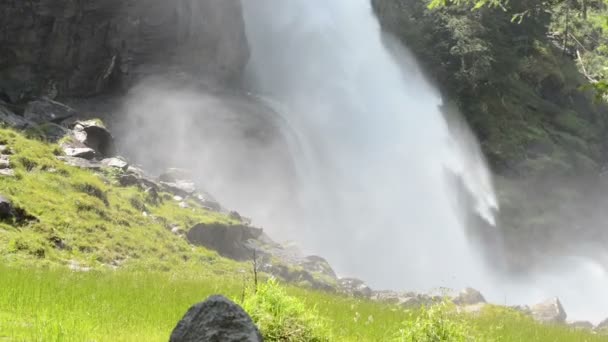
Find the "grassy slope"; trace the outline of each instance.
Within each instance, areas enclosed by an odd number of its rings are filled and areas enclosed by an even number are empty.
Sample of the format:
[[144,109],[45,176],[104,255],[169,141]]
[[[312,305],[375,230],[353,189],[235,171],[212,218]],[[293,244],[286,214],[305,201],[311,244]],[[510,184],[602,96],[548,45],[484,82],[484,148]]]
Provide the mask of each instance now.
[[[111,172],[98,174],[67,166],[54,157],[59,153],[56,146],[29,139],[11,130],[0,130],[0,143],[7,145],[14,151],[11,161],[18,175],[14,178],[0,178],[0,192],[40,220],[20,227],[0,222],[0,340],[17,341],[165,341],[177,321],[190,305],[213,293],[221,293],[237,299],[242,292],[245,265],[220,257],[214,252],[192,246],[166,229],[166,223],[175,223],[186,228],[198,222],[231,222],[227,217],[198,208],[181,209],[170,198],[155,206],[138,188],[124,188],[113,185]],[[290,292],[318,309],[323,316],[329,318],[337,339],[357,341],[387,340],[399,330],[403,322],[416,316],[390,306],[292,287]],[[598,341],[606,339],[562,328],[542,326],[511,312],[493,310],[479,318],[469,320],[484,340],[513,341]],[[74,261],[94,269],[88,273],[73,273],[63,267]],[[110,264],[118,261],[123,266],[117,271],[111,271]],[[68,247],[60,249],[54,246],[59,239]],[[142,205],[150,215],[142,215]]]
[[[147,269],[169,270],[179,266],[196,267],[203,265],[215,265],[216,270],[232,270],[241,266],[236,263],[219,257],[216,253],[190,245],[183,239],[174,235],[165,227],[169,224],[176,224],[186,230],[196,223],[220,222],[227,223],[232,222],[227,216],[197,208],[183,209],[167,194],[159,194],[167,199],[154,205],[144,192],[135,187],[124,188],[113,185],[111,172],[97,174],[65,165],[54,156],[60,152],[56,146],[29,139],[11,130],[0,130],[0,143],[7,145],[15,152],[11,157],[11,163],[16,172],[16,178],[0,178],[0,193],[40,220],[21,227],[0,222],[0,261],[8,264],[63,265],[73,262],[92,268],[105,268],[112,263],[135,267],[143,266]],[[62,241],[66,248],[54,248],[57,241]],[[144,209],[149,215],[143,215]]]

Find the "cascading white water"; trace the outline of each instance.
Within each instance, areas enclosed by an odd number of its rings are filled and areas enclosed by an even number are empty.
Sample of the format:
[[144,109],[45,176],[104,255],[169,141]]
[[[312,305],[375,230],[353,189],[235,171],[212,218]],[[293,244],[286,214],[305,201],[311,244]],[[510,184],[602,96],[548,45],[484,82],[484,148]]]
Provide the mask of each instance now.
[[294,156],[300,176],[296,201],[303,212],[294,238],[313,251],[328,258],[342,274],[358,276],[378,287],[401,288],[426,288],[445,285],[456,287],[484,283],[482,267],[473,248],[468,243],[458,206],[453,203],[456,194],[445,173],[455,172],[474,196],[475,204],[482,215],[492,220],[492,207],[496,205],[489,177],[478,151],[462,144],[460,138],[452,135],[439,109],[441,99],[422,77],[412,58],[403,51],[399,65],[385,46],[380,28],[368,0],[285,0],[243,1],[247,33],[252,52],[249,69],[252,87],[260,94],[280,104],[280,111],[300,146]]
[[[383,37],[368,0],[242,0],[251,52],[248,76],[252,92],[275,109],[279,117],[243,94],[214,94],[177,82],[147,80],[132,90],[125,107],[122,145],[151,169],[176,165],[195,170],[199,182],[223,204],[253,218],[255,223],[270,231],[273,238],[296,240],[303,249],[326,257],[342,276],[356,276],[376,287],[403,290],[472,286],[482,291],[487,299],[499,304],[528,304],[559,295],[571,317],[598,321],[606,317],[608,274],[600,262],[578,257],[555,258],[524,276],[514,278],[486,269],[478,256],[463,214],[473,209],[490,224],[497,205],[490,178],[476,141],[463,122],[446,122],[440,111],[441,97],[422,77],[413,58],[389,37]],[[453,181],[455,176],[470,195],[461,204]],[[489,235],[501,236],[488,224]],[[293,180],[292,163],[296,165],[296,185]],[[284,137],[277,137],[276,125],[282,129]],[[501,258],[499,251],[491,257]]]

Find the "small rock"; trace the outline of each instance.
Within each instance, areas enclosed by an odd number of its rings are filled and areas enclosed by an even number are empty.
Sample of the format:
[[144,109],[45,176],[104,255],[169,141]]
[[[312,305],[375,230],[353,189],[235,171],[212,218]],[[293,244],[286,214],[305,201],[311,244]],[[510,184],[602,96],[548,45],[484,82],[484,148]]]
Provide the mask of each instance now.
[[90,160],[94,159],[96,154],[94,150],[88,147],[73,147],[70,145],[66,144],[62,144],[61,146],[64,152],[67,157],[72,157],[85,159]]
[[373,292],[371,288],[361,280],[354,278],[342,278],[338,280],[338,284],[340,292],[344,293],[350,296],[358,298],[369,298],[372,296]]
[[257,239],[263,233],[262,229],[239,225],[230,226],[216,223],[210,224],[197,224],[188,231],[187,236],[189,242],[195,245],[201,245],[207,248],[217,251],[220,255],[237,260],[250,260],[252,255],[252,251],[248,244],[248,240]]
[[0,169],[9,169],[10,167],[10,160],[9,156],[5,155],[0,155]]
[[459,308],[459,311],[462,312],[474,315],[478,315],[482,313],[483,311],[488,305],[489,304],[481,302],[475,304],[463,306]]
[[18,129],[24,129],[30,125],[30,122],[21,116],[16,115],[10,110],[6,107],[4,102],[0,101],[0,123],[3,123],[10,127]]
[[174,168],[169,168],[169,169],[159,176],[159,181],[164,182],[170,183],[174,183],[180,181],[189,181],[192,179],[192,175],[190,171],[184,169]]
[[593,330],[594,327],[592,323],[587,321],[576,321],[574,322],[568,323],[568,326],[574,329],[579,330]]
[[173,197],[173,201],[174,200],[178,202],[180,202],[184,200],[184,198],[180,196],[177,196],[177,195]]
[[193,195],[196,191],[196,187],[194,183],[190,181],[178,181],[170,183],[161,181],[160,183],[167,191],[171,193],[179,196],[186,197]]
[[89,120],[87,121],[77,121],[71,126],[73,130],[75,139],[98,152],[97,153],[103,157],[112,157],[116,155],[116,150],[113,136],[111,134],[98,120]]
[[416,294],[416,295],[408,297],[401,298],[399,305],[406,309],[414,309],[419,308],[423,306],[430,306],[439,303],[442,299],[439,297],[432,297],[428,295],[422,294]]
[[127,171],[128,167],[128,163],[122,159],[114,157],[112,158],[108,158],[101,160],[101,164],[107,167],[122,169],[123,171]]
[[538,321],[544,323],[551,323],[564,324],[567,317],[567,315],[561,303],[557,297],[556,297],[534,305],[530,308],[533,318]]
[[15,174],[14,170],[10,169],[0,169],[0,176],[10,177],[14,177],[15,175]]
[[510,309],[517,311],[525,315],[532,315],[532,313],[530,307],[526,305],[516,305],[514,306],[509,306]]
[[234,211],[231,211],[229,214],[229,218],[233,219],[234,220],[240,221],[242,220],[241,216],[238,212]]
[[188,204],[188,203],[182,201],[182,202],[179,203],[179,207],[183,209],[186,209],[190,207]]
[[[334,279],[337,279],[337,276],[335,272],[332,268],[327,260],[321,257],[317,256],[307,256],[297,263],[297,264],[309,272],[322,274]],[[361,281],[362,284],[358,284],[368,289],[367,285]],[[362,294],[367,298],[372,295],[370,293]],[[354,281],[358,279],[350,279]]]
[[595,331],[602,333],[604,333],[608,334],[608,319],[605,319],[605,320],[601,322],[595,327]]
[[456,305],[465,306],[477,304],[482,303],[486,303],[486,301],[482,294],[478,291],[474,289],[470,288],[466,288],[459,293],[453,300]]
[[175,235],[181,236],[185,234],[184,230],[177,226],[173,226],[175,227],[172,227],[171,232],[172,233]]
[[40,124],[34,127],[37,130],[42,133],[43,136],[48,140],[53,142],[57,142],[66,136],[70,135],[71,131],[64,127],[54,123],[43,123],[45,124]]
[[56,158],[63,161],[64,162],[68,165],[85,169],[98,170],[102,169],[102,164],[98,162],[92,161],[86,159],[74,157],[61,156]]
[[198,193],[194,197],[205,209],[218,212],[222,211],[222,208],[220,204],[215,200],[209,196]]
[[69,269],[75,272],[88,272],[92,269],[90,267],[82,266],[76,261],[72,260],[71,260],[69,264]]
[[376,291],[372,294],[371,299],[373,300],[389,304],[398,304],[400,301],[400,294],[394,291]]
[[191,307],[173,331],[170,338],[170,342],[199,342],[203,341],[214,342],[261,342],[263,339],[259,331],[251,319],[240,306],[222,296],[212,296],[205,301]]
[[134,186],[138,184],[139,182],[139,180],[136,175],[132,174],[128,174],[124,175],[121,175],[119,179],[119,184],[124,187],[130,186]]
[[24,112],[24,118],[32,122],[39,124],[51,122],[55,123],[59,123],[77,114],[76,111],[68,106],[49,99],[41,99],[28,103]]
[[11,201],[7,199],[4,197],[0,196],[0,219],[9,219],[13,217],[14,216],[13,207]]

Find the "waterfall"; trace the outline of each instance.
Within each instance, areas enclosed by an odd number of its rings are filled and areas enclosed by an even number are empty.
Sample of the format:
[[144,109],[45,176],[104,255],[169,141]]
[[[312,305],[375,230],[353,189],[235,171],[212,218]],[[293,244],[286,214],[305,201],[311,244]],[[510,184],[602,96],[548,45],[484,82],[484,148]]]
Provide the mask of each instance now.
[[383,35],[368,0],[285,0],[243,1],[247,35],[252,49],[248,71],[250,87],[257,93],[277,104],[275,108],[283,116],[288,132],[299,146],[291,149],[299,177],[294,201],[302,212],[290,234],[311,251],[327,257],[341,274],[360,277],[381,288],[426,288],[446,285],[460,287],[482,282],[483,266],[467,238],[464,223],[448,173],[455,173],[473,196],[475,209],[491,223],[496,204],[489,176],[477,147],[450,130],[440,110],[441,98],[422,76],[413,58]]

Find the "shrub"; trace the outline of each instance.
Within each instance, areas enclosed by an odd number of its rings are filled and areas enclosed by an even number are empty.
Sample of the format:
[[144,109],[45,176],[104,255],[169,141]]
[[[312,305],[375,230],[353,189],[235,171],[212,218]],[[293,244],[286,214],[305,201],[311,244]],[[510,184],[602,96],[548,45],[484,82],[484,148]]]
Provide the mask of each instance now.
[[465,321],[457,317],[454,311],[449,304],[445,302],[428,308],[423,307],[416,318],[403,323],[403,328],[401,328],[395,338],[395,342],[441,342],[445,341],[454,342],[464,342],[475,341],[471,334],[471,329]]
[[294,297],[289,296],[278,284],[275,279],[271,279],[267,282],[259,285],[255,293],[249,293],[241,304],[250,315],[261,331],[266,341],[289,341],[298,342],[331,341],[331,333],[326,321],[318,315],[316,309],[307,308],[302,301]]

